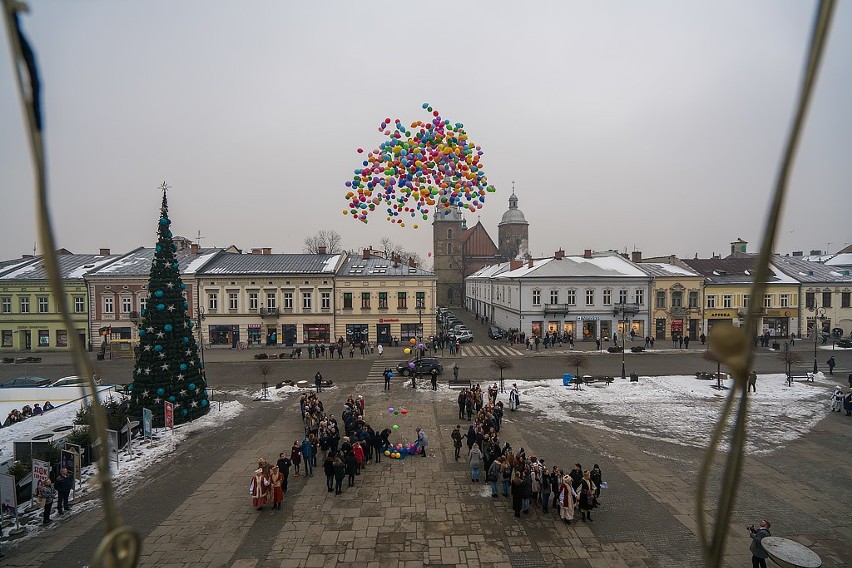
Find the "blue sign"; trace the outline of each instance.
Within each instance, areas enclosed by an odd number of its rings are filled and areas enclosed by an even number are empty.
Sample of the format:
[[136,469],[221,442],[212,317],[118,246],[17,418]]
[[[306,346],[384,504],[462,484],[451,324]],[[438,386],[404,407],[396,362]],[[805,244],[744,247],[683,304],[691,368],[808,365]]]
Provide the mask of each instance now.
[[152,411],[149,409],[143,408],[142,416],[143,426],[143,436],[147,438],[152,438]]

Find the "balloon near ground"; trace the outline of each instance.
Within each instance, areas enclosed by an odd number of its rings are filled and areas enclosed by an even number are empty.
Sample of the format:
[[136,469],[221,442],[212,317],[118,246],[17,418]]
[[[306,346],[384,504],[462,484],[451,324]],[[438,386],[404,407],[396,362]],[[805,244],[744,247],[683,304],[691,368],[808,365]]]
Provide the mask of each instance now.
[[371,213],[379,209],[388,222],[404,227],[409,220],[416,229],[420,220],[427,221],[431,213],[435,217],[449,214],[454,206],[475,212],[483,207],[486,195],[495,191],[494,186],[489,185],[481,161],[482,149],[470,141],[463,124],[445,119],[427,102],[421,107],[431,115],[426,121],[416,120],[407,127],[400,119],[385,118],[377,129],[386,139],[379,147],[367,152],[362,147],[356,150],[362,161],[354,171],[352,179],[345,182],[347,207],[342,213],[366,224]]

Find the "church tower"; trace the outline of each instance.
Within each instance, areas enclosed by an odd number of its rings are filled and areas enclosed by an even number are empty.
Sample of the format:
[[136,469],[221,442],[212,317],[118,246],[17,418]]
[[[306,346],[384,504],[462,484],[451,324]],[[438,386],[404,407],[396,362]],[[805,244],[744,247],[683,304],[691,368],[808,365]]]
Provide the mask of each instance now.
[[436,212],[433,222],[433,252],[434,266],[433,270],[437,278],[436,300],[438,306],[462,306],[464,295],[464,278],[463,245],[462,236],[466,228],[465,220],[460,210],[456,207],[452,207],[447,215],[440,211]]
[[525,219],[524,214],[518,208],[518,199],[515,194],[513,181],[513,192],[509,199],[509,209],[504,213],[501,221],[498,225],[498,245],[500,254],[506,261],[529,256],[529,224]]

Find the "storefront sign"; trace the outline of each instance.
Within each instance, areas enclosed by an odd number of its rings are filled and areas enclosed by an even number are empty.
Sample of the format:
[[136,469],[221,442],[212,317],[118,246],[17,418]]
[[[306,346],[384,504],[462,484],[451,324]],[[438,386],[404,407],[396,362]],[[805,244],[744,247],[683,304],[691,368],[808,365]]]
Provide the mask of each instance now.
[[143,437],[148,438],[152,438],[152,411],[147,408],[142,408]]
[[722,310],[718,311],[708,311],[704,316],[708,319],[724,319],[737,317],[736,311],[732,310]]
[[247,329],[260,329],[262,328],[262,324],[248,324],[247,327]]
[[399,322],[399,319],[397,318],[379,318],[379,323],[395,322]]
[[792,313],[788,310],[776,309],[764,309],[764,316],[775,317],[790,317]]
[[600,317],[598,316],[577,316],[577,320],[582,321],[596,321],[600,319]]

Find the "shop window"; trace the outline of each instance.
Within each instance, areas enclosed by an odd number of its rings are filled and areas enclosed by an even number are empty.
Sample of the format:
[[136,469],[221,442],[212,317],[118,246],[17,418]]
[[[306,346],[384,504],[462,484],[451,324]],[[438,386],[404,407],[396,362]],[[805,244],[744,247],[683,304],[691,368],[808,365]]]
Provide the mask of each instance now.
[[38,330],[38,347],[49,347],[50,343],[50,330]]
[[2,347],[13,347],[13,334],[12,330],[2,330]]
[[56,347],[68,347],[68,338],[66,330],[56,330]]

